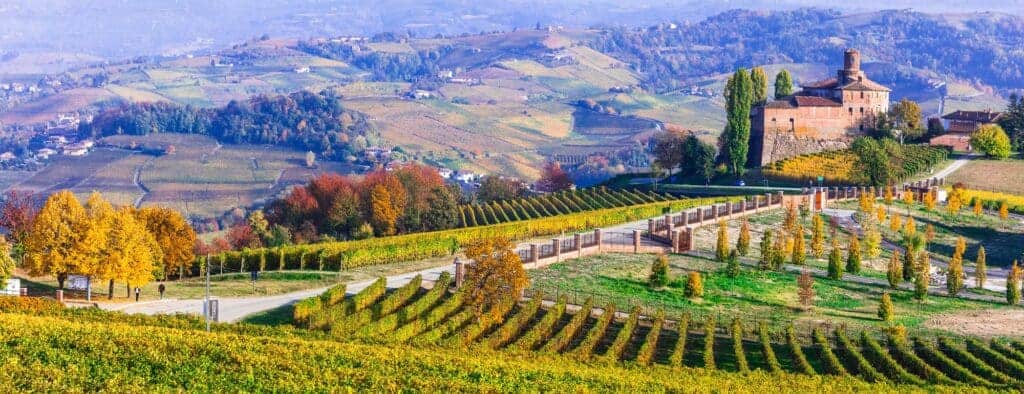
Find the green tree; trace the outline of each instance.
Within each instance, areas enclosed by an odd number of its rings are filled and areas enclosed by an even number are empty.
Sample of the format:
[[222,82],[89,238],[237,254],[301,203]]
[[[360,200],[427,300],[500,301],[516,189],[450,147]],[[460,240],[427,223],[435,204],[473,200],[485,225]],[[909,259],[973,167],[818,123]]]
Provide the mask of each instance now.
[[751,69],[751,76],[750,74],[751,81],[752,105],[764,104],[767,100],[767,94],[768,82],[766,73],[762,67],[755,67]]
[[656,289],[665,287],[670,282],[668,260],[664,254],[659,254],[652,263],[651,272],[649,279],[649,286]]
[[901,131],[906,140],[913,140],[919,138],[924,135],[925,127],[922,118],[920,106],[915,102],[906,98],[904,98],[893,104],[889,112],[889,117],[892,123],[892,127]]
[[851,234],[847,251],[846,268],[847,271],[853,274],[859,274],[861,267],[861,254],[859,240],[856,234]]
[[892,322],[894,315],[894,306],[890,296],[888,292],[884,292],[881,298],[878,310],[878,315],[881,320],[885,322]]
[[783,69],[778,72],[775,81],[775,98],[780,99],[793,94],[793,83],[792,78],[790,74],[787,70]]
[[976,287],[980,289],[984,288],[985,283],[987,278],[986,255],[985,248],[979,244],[979,248],[977,254],[975,266],[975,275]]
[[852,149],[858,158],[857,162],[864,174],[867,175],[868,180],[871,185],[880,186],[888,184],[892,176],[892,170],[890,162],[890,157],[882,143],[868,137],[859,137],[852,143]]
[[763,270],[768,270],[772,268],[773,262],[773,233],[771,229],[766,229],[761,239],[760,246],[760,253],[759,268]]
[[903,278],[900,254],[899,250],[894,250],[887,265],[887,277],[890,288],[897,289]]
[[833,239],[832,249],[829,255],[828,264],[828,278],[835,280],[841,280],[843,273],[843,269],[840,250],[838,243]]
[[746,165],[749,143],[751,122],[750,117],[750,109],[752,102],[752,83],[749,73],[742,68],[737,70],[727,83],[725,92],[726,102],[727,122],[725,139],[729,162],[733,174],[739,176],[743,174]]
[[1019,151],[1024,149],[1024,97],[1021,97],[1016,94],[1010,94],[1009,101],[1007,107],[999,121],[999,125],[1003,128],[1005,132],[1009,134],[1013,142],[1014,147]]
[[961,254],[954,254],[951,259],[948,265],[946,275],[946,283],[949,296],[956,296],[963,287],[964,282],[963,259]]
[[812,221],[812,244],[811,246],[814,257],[819,259],[824,256],[824,244],[825,240],[824,231],[824,221],[821,216],[822,215],[814,214]]
[[1011,145],[1010,140],[1003,128],[998,125],[985,125],[980,127],[972,133],[970,140],[971,146],[981,152],[990,157],[1001,159],[1008,158],[1011,152]]
[[914,279],[918,267],[915,267],[915,260],[919,253],[923,250],[924,244],[923,237],[919,234],[904,234],[902,243],[905,251],[903,266],[903,280],[909,281]]
[[737,252],[734,248],[729,254],[727,259],[727,263],[726,272],[728,276],[733,278],[738,277],[741,271],[739,261],[739,257]]
[[739,255],[745,256],[748,255],[750,246],[750,230],[749,223],[745,217],[742,222],[736,246],[736,251],[737,249]]
[[1008,273],[1006,283],[1006,295],[1007,303],[1011,305],[1017,305],[1020,301],[1021,296],[1020,279],[1021,273],[1016,260],[1015,259]]

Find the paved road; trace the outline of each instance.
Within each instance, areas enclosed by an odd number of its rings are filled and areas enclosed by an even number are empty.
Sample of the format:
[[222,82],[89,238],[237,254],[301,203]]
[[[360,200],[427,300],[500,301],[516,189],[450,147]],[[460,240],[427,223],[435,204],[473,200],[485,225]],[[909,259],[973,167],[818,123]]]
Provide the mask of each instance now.
[[936,178],[946,178],[954,172],[962,167],[970,161],[980,156],[976,154],[970,154],[962,156],[945,168],[936,173],[933,174],[929,177]]

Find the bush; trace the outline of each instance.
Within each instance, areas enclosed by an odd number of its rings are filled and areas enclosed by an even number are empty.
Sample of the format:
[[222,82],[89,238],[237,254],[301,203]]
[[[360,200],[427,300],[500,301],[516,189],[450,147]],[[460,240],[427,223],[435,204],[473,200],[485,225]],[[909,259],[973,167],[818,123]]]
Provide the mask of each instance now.
[[704,290],[703,288],[701,273],[695,271],[689,271],[687,281],[684,293],[686,297],[691,298],[702,298]]
[[887,291],[881,297],[877,314],[882,321],[887,322],[892,322],[894,315],[894,306],[892,302],[891,297]]
[[729,255],[726,261],[726,272],[729,277],[735,278],[739,276],[741,272],[737,250],[732,250]]
[[665,287],[671,280],[669,276],[668,258],[663,254],[659,254],[655,259],[652,265],[651,272],[649,279],[649,283],[651,287],[657,289]]

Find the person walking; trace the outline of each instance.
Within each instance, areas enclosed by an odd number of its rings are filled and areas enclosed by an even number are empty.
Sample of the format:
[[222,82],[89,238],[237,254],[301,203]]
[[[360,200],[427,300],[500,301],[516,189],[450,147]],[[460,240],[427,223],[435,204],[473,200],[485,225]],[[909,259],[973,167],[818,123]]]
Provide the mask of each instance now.
[[135,289],[135,301],[137,302],[139,301],[140,293],[140,289],[141,288],[137,287]]
[[160,299],[162,300],[164,297],[164,295],[166,288],[164,283],[160,283],[158,287],[158,290],[160,294]]

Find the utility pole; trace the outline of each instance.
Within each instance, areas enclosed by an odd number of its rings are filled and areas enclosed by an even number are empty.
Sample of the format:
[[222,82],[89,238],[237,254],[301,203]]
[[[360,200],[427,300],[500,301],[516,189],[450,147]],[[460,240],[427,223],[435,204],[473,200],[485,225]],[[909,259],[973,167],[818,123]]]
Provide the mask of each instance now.
[[210,316],[211,312],[210,297],[210,277],[209,254],[207,254],[206,259],[205,265],[206,275],[206,282],[204,312],[204,317],[206,321],[206,331],[210,333]]

